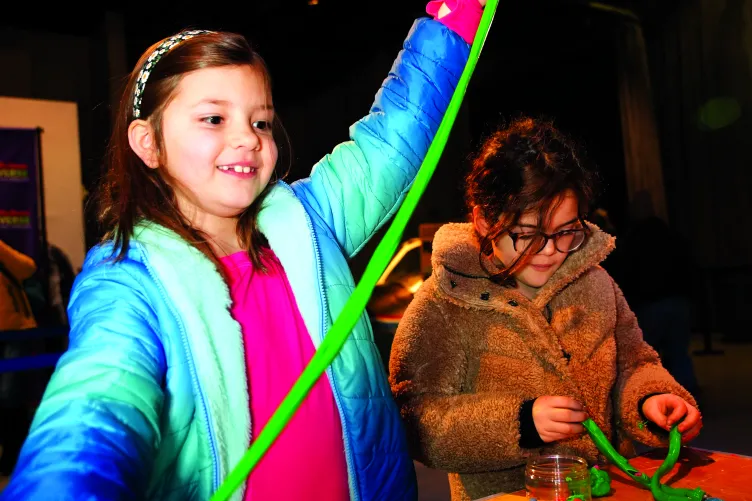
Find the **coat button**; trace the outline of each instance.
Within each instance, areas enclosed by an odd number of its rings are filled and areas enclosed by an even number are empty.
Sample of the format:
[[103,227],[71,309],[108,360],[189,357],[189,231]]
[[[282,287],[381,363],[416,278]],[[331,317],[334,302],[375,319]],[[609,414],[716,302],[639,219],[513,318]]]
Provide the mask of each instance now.
[[480,299],[486,301],[488,301],[490,298],[490,293],[488,292],[484,292],[480,295]]
[[518,306],[518,302],[514,300],[510,300],[509,302],[508,300],[508,304],[513,307],[517,307]]

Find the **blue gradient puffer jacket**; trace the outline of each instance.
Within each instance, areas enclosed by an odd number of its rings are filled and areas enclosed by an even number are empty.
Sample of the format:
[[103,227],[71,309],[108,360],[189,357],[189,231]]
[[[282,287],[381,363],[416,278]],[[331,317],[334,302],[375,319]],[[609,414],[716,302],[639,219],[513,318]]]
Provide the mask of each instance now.
[[[219,273],[206,257],[169,230],[146,222],[137,229],[125,260],[113,264],[105,261],[112,249],[107,244],[91,249],[73,290],[69,310],[71,328],[69,349],[61,358],[40,405],[11,481],[0,497],[4,500],[207,500],[248,449],[251,427],[241,331],[229,313],[230,295]],[[271,191],[259,216],[260,228],[283,265],[314,345],[318,346],[356,286],[347,263],[396,211],[413,181],[447,107],[470,51],[467,43],[436,20],[417,20],[368,114],[351,127],[351,140],[336,147],[313,168],[310,177],[290,185],[280,182]],[[352,500],[414,500],[417,496],[413,465],[407,449],[404,430],[376,349],[369,321],[364,314],[328,372],[342,422]],[[242,487],[232,499],[242,500]]]

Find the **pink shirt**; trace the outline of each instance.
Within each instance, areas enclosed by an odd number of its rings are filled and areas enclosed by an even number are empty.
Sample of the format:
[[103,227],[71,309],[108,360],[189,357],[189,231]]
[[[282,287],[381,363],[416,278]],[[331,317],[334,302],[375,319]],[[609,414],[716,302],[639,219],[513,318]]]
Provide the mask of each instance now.
[[[244,341],[247,376],[249,384],[252,439],[256,438],[310,360],[315,350],[297,305],[284,270],[274,254],[269,250],[262,259],[269,273],[253,272],[253,266],[246,253],[241,252],[222,258],[221,262],[226,272],[233,302],[231,314],[241,325]],[[348,477],[340,417],[326,373],[314,387],[288,425],[249,477],[245,501],[324,499],[332,501],[349,501]]]

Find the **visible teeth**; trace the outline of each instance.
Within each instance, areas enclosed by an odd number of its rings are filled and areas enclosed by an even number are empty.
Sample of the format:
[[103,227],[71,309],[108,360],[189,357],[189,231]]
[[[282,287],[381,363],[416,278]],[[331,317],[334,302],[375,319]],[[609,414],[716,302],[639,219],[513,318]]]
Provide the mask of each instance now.
[[258,169],[248,166],[231,166],[221,165],[216,167],[223,171],[233,171],[239,173],[249,173],[254,172]]

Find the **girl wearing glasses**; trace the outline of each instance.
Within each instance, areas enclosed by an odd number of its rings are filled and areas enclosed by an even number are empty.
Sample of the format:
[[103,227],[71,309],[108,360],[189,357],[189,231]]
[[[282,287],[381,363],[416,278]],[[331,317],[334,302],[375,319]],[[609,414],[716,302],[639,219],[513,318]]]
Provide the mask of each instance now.
[[669,429],[677,422],[686,442],[697,436],[703,423],[694,399],[661,365],[657,353],[645,343],[634,316],[617,285],[599,265],[614,248],[614,238],[583,219],[594,194],[594,174],[587,170],[573,143],[549,123],[525,117],[488,137],[474,160],[466,184],[466,199],[473,218],[471,223],[445,225],[435,234],[432,260],[433,272],[408,308],[397,331],[390,360],[390,382],[407,428],[415,458],[429,466],[448,471],[453,501],[468,500],[523,488],[526,458],[540,454],[574,454],[596,464],[603,460],[580,423],[590,416],[626,456],[634,452],[633,441],[653,446],[665,445]]

